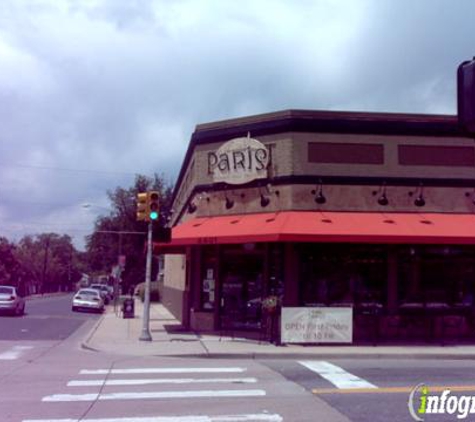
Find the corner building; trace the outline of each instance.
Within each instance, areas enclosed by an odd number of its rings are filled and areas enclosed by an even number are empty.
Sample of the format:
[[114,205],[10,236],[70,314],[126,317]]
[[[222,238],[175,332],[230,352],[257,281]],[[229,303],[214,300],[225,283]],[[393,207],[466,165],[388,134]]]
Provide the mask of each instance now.
[[[163,302],[186,326],[199,331],[240,330],[247,333],[269,331],[265,299],[278,297],[280,306],[272,312],[279,333],[289,342],[306,343],[419,342],[472,341],[474,332],[475,250],[475,141],[460,129],[455,116],[285,110],[278,112],[198,125],[192,136],[174,191],[172,243],[154,245],[156,254],[165,254]],[[323,324],[309,324],[308,318],[322,318],[329,327],[346,327],[347,333],[317,333]],[[306,325],[305,333],[292,332]],[[301,316],[313,310],[312,316]]]

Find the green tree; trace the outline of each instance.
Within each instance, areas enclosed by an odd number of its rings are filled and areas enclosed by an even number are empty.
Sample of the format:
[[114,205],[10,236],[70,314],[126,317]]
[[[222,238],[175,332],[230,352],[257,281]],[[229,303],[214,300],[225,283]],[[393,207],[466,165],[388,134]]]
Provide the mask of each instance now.
[[4,237],[0,237],[0,284],[17,285],[18,279],[20,275],[20,266],[14,254],[15,245],[11,243]]
[[45,233],[39,235],[22,237],[15,251],[15,256],[21,267],[22,279],[29,283],[33,283],[39,286],[42,292],[50,292],[74,290],[75,286],[81,275],[81,262],[79,253],[75,249],[70,236],[53,233]]
[[111,210],[109,214],[98,217],[95,223],[94,232],[86,238],[86,251],[89,268],[93,273],[110,273],[111,269],[118,264],[118,255],[126,255],[126,265],[122,275],[123,291],[127,292],[131,287],[145,280],[145,254],[147,223],[136,221],[136,197],[137,193],[153,190],[158,191],[160,198],[160,213],[159,224],[166,224],[171,204],[172,190],[171,184],[167,184],[162,176],[155,174],[152,178],[141,175],[137,175],[133,186],[128,188],[117,187],[114,191],[108,193]]

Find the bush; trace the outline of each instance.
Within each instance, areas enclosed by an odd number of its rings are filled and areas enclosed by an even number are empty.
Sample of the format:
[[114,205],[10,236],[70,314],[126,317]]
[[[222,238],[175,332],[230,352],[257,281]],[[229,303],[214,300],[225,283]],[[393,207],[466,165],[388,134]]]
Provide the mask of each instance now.
[[[153,302],[159,302],[160,297],[159,293],[158,282],[151,282],[150,285],[150,300]],[[143,303],[144,302],[145,288],[145,282],[141,283],[139,283],[135,288],[134,292],[135,296],[141,297],[140,298]]]

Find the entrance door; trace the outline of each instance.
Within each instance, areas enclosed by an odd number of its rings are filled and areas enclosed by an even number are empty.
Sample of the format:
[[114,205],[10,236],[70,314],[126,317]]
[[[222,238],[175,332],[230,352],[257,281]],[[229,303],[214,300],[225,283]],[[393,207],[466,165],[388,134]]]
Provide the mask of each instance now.
[[264,255],[260,253],[225,253],[222,265],[222,285],[220,309],[221,327],[225,328],[240,329],[259,329],[261,324],[261,300],[263,292],[263,281]]

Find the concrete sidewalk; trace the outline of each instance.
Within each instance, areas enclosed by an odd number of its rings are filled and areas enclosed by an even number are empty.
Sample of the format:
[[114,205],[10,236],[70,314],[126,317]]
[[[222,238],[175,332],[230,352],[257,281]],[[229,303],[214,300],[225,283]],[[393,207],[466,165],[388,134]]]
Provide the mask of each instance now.
[[139,341],[143,325],[143,306],[140,300],[135,300],[135,319],[125,319],[109,306],[88,337],[81,345],[86,349],[114,354],[133,356],[213,357],[234,358],[315,358],[319,359],[352,358],[406,358],[475,359],[475,345],[461,346],[439,346],[435,345],[399,346],[322,346],[288,345],[278,346],[264,342],[236,337],[222,336],[215,334],[200,334],[182,330],[180,324],[161,303],[152,303],[150,311],[150,330],[152,341]]

